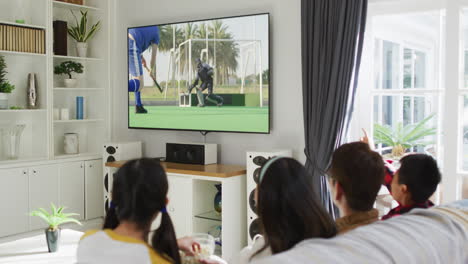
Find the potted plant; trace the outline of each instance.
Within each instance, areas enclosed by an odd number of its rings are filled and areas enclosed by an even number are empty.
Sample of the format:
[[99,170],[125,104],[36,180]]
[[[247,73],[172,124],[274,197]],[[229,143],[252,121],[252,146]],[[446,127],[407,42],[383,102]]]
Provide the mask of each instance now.
[[64,79],[64,81],[65,87],[70,88],[75,87],[77,83],[77,80],[72,78],[72,74],[73,72],[78,73],[83,73],[83,64],[72,61],[66,61],[54,67],[54,73],[59,75],[64,74],[68,76],[69,78]]
[[79,221],[71,217],[72,216],[79,215],[74,213],[64,213],[63,211],[66,207],[56,207],[52,202],[51,207],[52,210],[51,213],[47,212],[44,208],[40,208],[37,210],[31,212],[31,216],[37,216],[43,219],[49,226],[45,231],[48,248],[49,252],[55,252],[58,250],[58,246],[60,238],[60,230],[59,225],[71,222],[81,225]]
[[6,78],[7,71],[6,70],[7,66],[3,56],[0,55],[0,109],[8,109],[8,94],[9,94],[15,89],[14,85],[10,84]]
[[406,153],[407,149],[417,146],[426,146],[434,143],[435,142],[425,141],[427,136],[431,136],[436,134],[436,127],[431,126],[431,127],[425,126],[436,114],[431,114],[420,122],[403,126],[401,122],[397,124],[396,129],[386,125],[384,126],[378,124],[374,124],[374,140],[375,144],[382,144],[386,146],[392,147],[391,158],[399,159],[401,157]]
[[85,12],[81,11],[81,18],[79,23],[78,19],[72,11],[71,11],[75,19],[76,25],[68,28],[69,35],[77,41],[77,52],[79,57],[87,57],[87,41],[95,35],[100,26],[100,20],[95,24],[88,30],[87,24],[88,22],[88,11]]

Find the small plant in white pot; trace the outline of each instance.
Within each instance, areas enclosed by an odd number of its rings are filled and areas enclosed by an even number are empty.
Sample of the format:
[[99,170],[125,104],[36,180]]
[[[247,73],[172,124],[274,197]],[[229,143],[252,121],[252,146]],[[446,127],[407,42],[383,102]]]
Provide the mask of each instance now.
[[58,250],[58,246],[60,242],[60,230],[59,226],[66,223],[75,223],[81,225],[79,221],[70,216],[76,216],[80,214],[72,213],[64,213],[63,211],[66,207],[56,207],[52,202],[51,207],[52,210],[51,213],[47,212],[44,208],[40,208],[37,210],[31,212],[31,216],[37,216],[44,220],[48,224],[48,228],[45,231],[48,248],[49,252],[55,252]]
[[79,73],[79,74],[83,73],[83,64],[72,61],[66,61],[54,67],[54,73],[58,75],[64,74],[68,76],[68,78],[64,79],[64,81],[65,87],[70,88],[76,87],[77,81],[76,79],[72,78],[72,73]]
[[88,20],[88,12],[81,11],[81,18],[79,22],[75,14],[71,11],[75,19],[76,25],[68,28],[69,35],[77,41],[77,53],[79,57],[87,57],[87,41],[94,36],[94,35],[98,30],[100,26],[100,20],[95,24],[88,30],[87,26]]
[[0,55],[0,109],[8,109],[8,95],[15,89],[14,85],[10,84],[6,78],[7,71],[6,70],[7,66],[3,56]]

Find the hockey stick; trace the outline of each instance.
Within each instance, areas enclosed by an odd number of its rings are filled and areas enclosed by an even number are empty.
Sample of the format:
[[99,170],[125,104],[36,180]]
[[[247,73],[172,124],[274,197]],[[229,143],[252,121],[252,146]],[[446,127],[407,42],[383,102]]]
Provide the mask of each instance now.
[[154,82],[156,86],[162,94],[163,90],[160,86],[158,82],[156,80],[151,74],[151,71],[145,64],[144,67],[148,72],[148,73]]

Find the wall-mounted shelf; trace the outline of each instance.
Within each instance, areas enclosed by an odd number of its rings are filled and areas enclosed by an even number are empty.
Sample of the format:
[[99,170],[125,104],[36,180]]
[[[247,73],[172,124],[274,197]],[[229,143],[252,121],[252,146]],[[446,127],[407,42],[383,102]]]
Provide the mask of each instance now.
[[65,92],[70,91],[104,91],[104,89],[102,88],[69,88],[61,87],[57,87],[53,89],[55,90],[53,91],[63,91]]
[[29,162],[35,162],[46,161],[47,159],[47,157],[23,157],[18,159],[12,160],[0,160],[0,167],[7,166],[24,163]]
[[0,110],[0,114],[3,113],[45,113],[48,111],[45,109],[7,109],[5,110]]
[[84,57],[69,56],[53,55],[54,59],[72,60],[92,61],[102,61],[104,60],[100,58]]
[[209,220],[218,221],[222,221],[222,217],[221,214],[220,214],[215,211],[212,211],[208,212],[196,215],[194,216],[197,218]]
[[44,57],[45,59],[46,55],[47,54],[37,53],[19,52],[14,51],[10,51],[0,50],[0,54],[3,55],[16,55],[27,56]]
[[95,159],[97,159],[102,158],[102,154],[96,153],[81,153],[77,154],[60,154],[55,156],[54,158],[57,159],[63,159],[78,158]]
[[90,6],[74,4],[58,1],[53,1],[54,7],[61,8],[66,8],[72,10],[80,10],[87,11],[85,10],[94,11],[102,11],[102,9]]
[[70,120],[54,120],[54,123],[57,124],[77,123],[87,123],[98,122],[102,122],[105,120],[103,119],[85,119],[79,120],[74,119]]
[[5,21],[0,20],[0,24],[16,26],[31,28],[38,29],[46,29],[46,27],[44,26],[35,25],[27,24],[17,23],[13,22]]

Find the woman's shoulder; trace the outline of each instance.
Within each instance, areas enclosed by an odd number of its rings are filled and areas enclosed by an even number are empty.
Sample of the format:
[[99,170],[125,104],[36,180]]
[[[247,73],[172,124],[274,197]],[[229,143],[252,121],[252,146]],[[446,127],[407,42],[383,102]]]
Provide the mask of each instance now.
[[[251,259],[252,258],[256,258],[255,259],[271,255],[271,251],[269,247],[259,252],[265,245],[265,241],[264,237],[260,235],[256,235],[253,239],[253,243],[252,244],[248,246],[243,248],[239,254],[233,259],[228,263],[238,263],[240,264],[245,263],[249,263]],[[257,254],[255,253],[260,252]]]
[[150,259],[152,264],[170,264],[173,262],[171,261],[170,261],[166,258],[165,258],[158,253],[151,247],[148,244],[148,248]]
[[84,260],[91,260],[96,261],[90,263],[99,263],[100,257],[95,254],[101,255],[102,250],[115,252],[114,257],[125,259],[129,256],[134,256],[135,263],[141,263],[141,260],[151,263],[164,264],[170,264],[172,262],[158,253],[149,244],[134,238],[120,235],[109,229],[103,230],[89,230],[82,236],[78,248],[78,263],[88,263]]
[[103,230],[89,230],[87,231],[81,236],[80,241],[81,241],[87,237],[89,237]]

